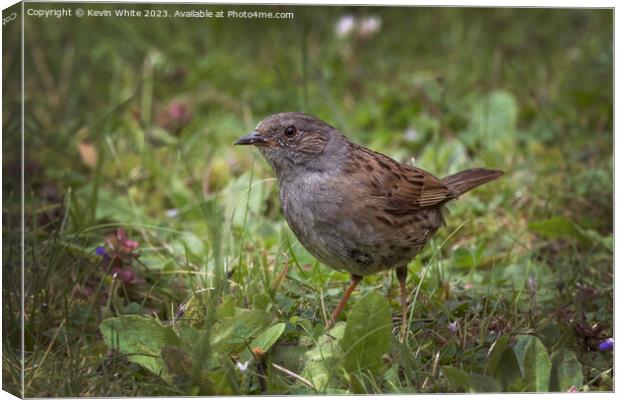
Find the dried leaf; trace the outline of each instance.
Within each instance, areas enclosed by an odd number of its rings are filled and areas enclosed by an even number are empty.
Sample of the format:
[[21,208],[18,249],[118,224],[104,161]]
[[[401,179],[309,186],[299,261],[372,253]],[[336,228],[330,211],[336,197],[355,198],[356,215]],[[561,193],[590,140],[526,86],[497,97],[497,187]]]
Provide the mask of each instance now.
[[94,145],[87,141],[82,141],[77,143],[77,148],[81,159],[84,164],[91,168],[95,168],[97,161],[97,152]]

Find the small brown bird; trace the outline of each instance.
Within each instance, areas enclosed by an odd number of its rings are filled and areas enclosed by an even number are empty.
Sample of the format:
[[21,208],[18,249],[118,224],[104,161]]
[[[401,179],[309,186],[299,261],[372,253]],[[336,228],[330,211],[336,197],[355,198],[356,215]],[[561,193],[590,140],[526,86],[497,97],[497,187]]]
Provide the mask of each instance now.
[[400,163],[384,155],[353,143],[333,127],[313,116],[297,112],[273,114],[260,122],[254,131],[236,141],[236,145],[253,145],[257,147],[275,171],[279,185],[280,202],[287,222],[303,246],[328,267],[349,272],[353,279],[328,322],[328,327],[333,326],[351,294],[363,276],[394,268],[399,281],[403,316],[401,328],[403,336],[406,329],[407,294],[406,289],[407,266],[443,223],[442,210],[447,202],[476,187],[499,177],[504,172],[479,168],[471,169],[440,179],[421,169]]

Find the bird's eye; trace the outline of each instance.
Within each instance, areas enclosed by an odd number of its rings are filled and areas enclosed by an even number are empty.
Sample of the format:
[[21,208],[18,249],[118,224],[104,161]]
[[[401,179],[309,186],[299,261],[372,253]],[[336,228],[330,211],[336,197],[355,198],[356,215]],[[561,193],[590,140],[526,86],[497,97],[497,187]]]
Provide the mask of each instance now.
[[288,126],[284,131],[284,133],[286,137],[291,138],[295,136],[297,132],[297,131],[296,127],[291,125],[292,126]]

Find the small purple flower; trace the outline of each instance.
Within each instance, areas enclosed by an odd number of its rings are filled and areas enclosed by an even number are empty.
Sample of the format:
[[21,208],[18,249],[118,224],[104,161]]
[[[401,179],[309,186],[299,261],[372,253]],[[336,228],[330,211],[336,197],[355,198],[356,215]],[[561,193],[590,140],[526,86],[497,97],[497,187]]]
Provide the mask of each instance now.
[[457,320],[448,323],[448,329],[452,334],[456,334],[457,333],[459,328]]
[[187,307],[187,303],[183,304],[181,304],[178,310],[175,315],[175,319],[179,319],[183,316],[185,312]]
[[96,255],[104,257],[107,253],[104,246],[100,246],[95,249],[95,251]]
[[602,351],[612,350],[614,346],[614,339],[612,338],[608,338],[600,343],[599,346],[599,350]]

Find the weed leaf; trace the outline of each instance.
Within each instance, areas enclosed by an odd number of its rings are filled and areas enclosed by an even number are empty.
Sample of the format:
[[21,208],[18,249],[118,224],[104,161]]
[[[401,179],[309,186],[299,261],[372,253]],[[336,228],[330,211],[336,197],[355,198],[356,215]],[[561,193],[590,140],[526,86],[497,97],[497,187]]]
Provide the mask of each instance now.
[[370,370],[376,372],[382,365],[382,356],[390,350],[391,342],[391,315],[388,303],[384,296],[376,292],[372,292],[357,302],[349,315],[343,339],[340,342],[345,355],[344,362],[344,367],[347,372]]
[[521,376],[518,360],[513,350],[509,345],[508,337],[502,337],[495,342],[495,343],[487,361],[487,373],[500,383],[503,391],[507,391],[510,385]]
[[550,239],[563,238],[575,239],[581,242],[590,242],[590,238],[583,233],[582,229],[573,222],[567,218],[562,216],[556,217],[541,221],[529,223],[529,230],[542,236]]
[[161,357],[161,350],[166,346],[179,346],[179,339],[172,328],[163,326],[156,320],[135,315],[126,315],[121,317],[109,318],[103,321],[100,325],[100,330],[108,347],[126,355],[130,361],[138,364],[158,375],[162,374],[166,379],[167,375],[164,368],[165,364]]
[[494,379],[488,376],[476,373],[472,373],[469,375],[469,379],[472,391],[476,392],[489,393],[496,393],[501,391],[501,385]]
[[227,353],[241,348],[250,343],[252,339],[256,337],[260,331],[268,325],[271,319],[270,315],[264,311],[256,309],[249,310],[247,309],[235,309],[235,314],[231,317],[224,318],[221,323],[216,325],[213,338],[213,346],[222,352]]
[[521,374],[521,378],[516,385],[517,389],[523,391],[533,391],[540,392],[549,390],[549,380],[551,368],[551,363],[546,350],[543,344],[537,337],[528,335],[519,335],[513,349],[516,356]]
[[302,376],[309,380],[317,391],[324,392],[327,386],[335,375],[335,371],[339,368],[342,360],[342,350],[339,342],[345,334],[345,323],[337,323],[328,334],[323,334],[317,341],[316,346],[304,354],[305,363],[304,368],[302,372]]
[[504,154],[513,148],[515,140],[517,124],[518,105],[515,99],[509,92],[503,91],[497,91],[481,99],[475,106],[473,110],[471,122],[467,130],[463,133],[462,137],[465,143],[470,146],[482,146],[486,148],[490,151],[496,151]]
[[441,369],[444,375],[447,379],[451,390],[458,392],[466,392],[470,390],[470,385],[469,376],[464,372],[459,369],[453,367],[447,366],[443,366]]
[[279,323],[274,325],[267,329],[263,332],[257,337],[253,340],[250,346],[252,349],[259,348],[264,353],[268,351],[277,341],[285,330],[286,324],[284,323]]
[[551,358],[552,368],[551,366],[550,385],[549,390],[553,391],[565,392],[574,385],[577,389],[582,386],[584,377],[583,376],[582,366],[579,362],[575,353],[572,351],[564,349],[560,349],[553,354]]

